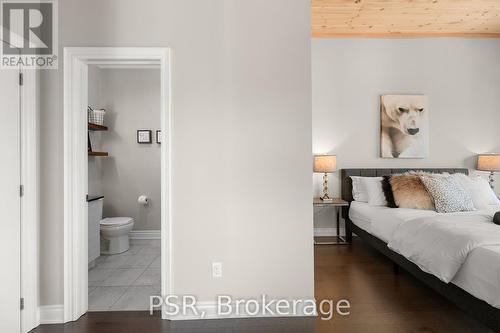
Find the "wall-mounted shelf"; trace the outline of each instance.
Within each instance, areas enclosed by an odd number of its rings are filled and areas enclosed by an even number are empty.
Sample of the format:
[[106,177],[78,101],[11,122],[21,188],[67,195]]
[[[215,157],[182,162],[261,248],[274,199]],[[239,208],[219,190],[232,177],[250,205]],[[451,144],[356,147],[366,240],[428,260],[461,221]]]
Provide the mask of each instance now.
[[[107,131],[109,127],[105,126],[88,122],[88,131]],[[88,151],[88,156],[102,157],[106,157],[108,156],[108,152],[104,152]],[[90,134],[89,136],[89,150],[90,148]]]
[[88,130],[91,131],[107,131],[109,127],[105,126],[92,123],[88,123]]
[[109,156],[108,155],[108,152],[102,152],[88,151],[88,156],[105,157]]

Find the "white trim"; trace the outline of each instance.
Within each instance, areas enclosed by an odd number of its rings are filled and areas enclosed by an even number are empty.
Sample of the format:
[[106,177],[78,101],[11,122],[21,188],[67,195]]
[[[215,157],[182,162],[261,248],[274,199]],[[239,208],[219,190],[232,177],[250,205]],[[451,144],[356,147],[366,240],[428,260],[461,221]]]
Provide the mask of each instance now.
[[39,314],[39,323],[42,324],[56,324],[63,323],[64,321],[64,306],[61,304],[57,305],[52,305],[40,306],[38,310]]
[[156,64],[150,65],[125,65],[121,64],[119,65],[110,65],[96,66],[100,69],[105,69],[103,70],[110,69],[156,69],[160,69],[160,66]]
[[129,234],[130,239],[133,240],[157,240],[161,239],[161,230],[132,230]]
[[[88,267],[87,220],[86,197],[87,191],[87,145],[86,141],[87,119],[85,114],[87,95],[87,84],[81,84],[87,80],[87,66],[77,58],[72,56],[65,48],[64,55],[64,196],[64,322],[76,320],[87,311],[88,306],[87,301]],[[80,264],[84,261],[86,262],[85,268]]]
[[97,64],[130,66],[159,64],[161,75],[161,129],[165,136],[165,143],[161,145],[161,226],[162,233],[161,250],[162,261],[167,264],[161,265],[162,287],[162,295],[172,294],[172,267],[171,188],[171,147],[170,64],[170,53],[168,48],[142,47],[135,48],[121,47],[66,47],[64,51],[64,215],[64,322],[76,320],[88,310],[88,297],[87,290],[88,280],[87,207],[85,199],[87,192],[87,121],[86,116],[88,63]]
[[97,63],[90,61],[86,63],[90,64],[95,63],[99,69],[160,69],[160,62],[157,60],[153,60],[149,61],[145,60],[138,64],[137,61],[122,61],[119,63],[109,62],[100,60]]
[[[298,310],[296,314],[278,315],[275,307],[276,303],[279,299],[270,300],[270,299],[265,302],[273,302],[269,307],[274,314],[268,312],[264,314],[260,312],[255,315],[246,314],[241,307],[240,313],[233,313],[228,315],[220,316],[217,313],[217,302],[213,301],[197,302],[196,307],[198,315],[193,314],[192,312],[184,313],[181,311],[175,315],[169,315],[164,313],[163,318],[174,321],[191,320],[221,319],[248,318],[255,318],[298,317],[313,317],[317,316],[317,311],[313,314],[305,314],[303,306],[298,305]],[[261,310],[263,307],[263,302],[258,301],[258,305]],[[236,309],[236,304],[232,302],[231,306]],[[202,314],[203,312],[203,316],[199,316]],[[306,301],[305,299],[301,301]]]
[[24,300],[24,308],[21,312],[21,332],[28,332],[39,325],[38,316],[39,290],[39,143],[39,112],[38,75],[36,70],[23,70],[23,81],[21,97],[21,183],[25,189],[21,201],[21,296]]

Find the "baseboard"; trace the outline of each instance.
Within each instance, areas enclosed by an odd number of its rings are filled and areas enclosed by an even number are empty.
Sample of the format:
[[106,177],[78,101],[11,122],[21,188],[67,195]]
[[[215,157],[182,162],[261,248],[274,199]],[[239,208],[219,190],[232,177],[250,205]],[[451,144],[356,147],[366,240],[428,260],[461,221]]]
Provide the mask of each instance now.
[[[181,314],[172,315],[164,314],[163,319],[180,321],[185,320],[193,320],[216,319],[223,319],[246,318],[272,318],[295,317],[313,317],[317,316],[317,312],[310,314],[305,313],[304,307],[299,305],[297,313],[284,314],[277,314],[274,305],[270,307],[274,314],[266,313],[259,313],[254,315],[245,313],[242,311],[239,313],[232,313],[228,315],[218,315],[217,310],[217,302],[198,302],[196,307],[200,315],[202,312],[204,316],[196,315],[191,313],[185,314],[179,313]],[[258,306],[262,309],[263,305],[260,301]],[[232,307],[236,306],[233,302]]]
[[[134,240],[138,240],[145,239],[143,240],[154,239],[161,239],[161,230],[132,230],[130,233],[130,239]],[[337,236],[337,228],[314,228],[314,237],[330,237]],[[341,226],[340,230],[340,234],[345,236],[345,228]]]
[[[293,314],[282,315],[274,314],[275,315],[267,314],[261,314],[261,313],[254,315],[247,314],[242,311],[242,313],[219,316],[217,313],[217,302],[198,302],[196,306],[200,314],[203,312],[205,316],[197,316],[191,313],[174,315],[174,316],[165,314],[164,319],[173,320],[221,319],[238,318],[254,318],[277,317],[298,317],[317,316],[317,313],[311,314],[307,314],[304,312],[304,308],[299,305],[297,313]],[[64,323],[64,306],[62,305],[52,305],[40,306],[38,312],[39,318],[38,322],[41,324],[55,324]],[[272,308],[275,313],[277,311]],[[262,308],[261,304],[258,305]]]
[[[314,236],[317,237],[326,237],[337,236],[337,229],[335,228],[314,228]],[[340,229],[340,233],[341,235],[345,235],[345,228],[341,227]]]
[[40,306],[39,309],[39,321],[37,321],[41,324],[54,324],[63,323],[64,321],[64,307],[61,303],[61,305],[52,305]]
[[161,239],[161,230],[132,230],[129,235],[132,240],[136,239],[137,240],[156,240]]

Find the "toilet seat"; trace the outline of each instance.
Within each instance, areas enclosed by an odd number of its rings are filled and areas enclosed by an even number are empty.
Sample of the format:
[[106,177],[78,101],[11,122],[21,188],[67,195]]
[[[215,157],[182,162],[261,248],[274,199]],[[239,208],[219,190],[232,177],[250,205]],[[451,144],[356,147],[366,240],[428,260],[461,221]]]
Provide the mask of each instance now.
[[133,223],[135,219],[128,217],[112,217],[110,218],[104,218],[104,219],[100,221],[100,225],[106,227],[121,227],[126,226]]

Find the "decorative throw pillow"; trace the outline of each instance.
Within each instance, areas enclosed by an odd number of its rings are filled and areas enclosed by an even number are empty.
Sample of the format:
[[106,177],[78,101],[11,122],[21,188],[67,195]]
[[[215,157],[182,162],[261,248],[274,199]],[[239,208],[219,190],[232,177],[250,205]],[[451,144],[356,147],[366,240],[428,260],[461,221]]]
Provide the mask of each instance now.
[[368,204],[372,206],[386,206],[387,202],[382,188],[382,184],[383,178],[381,177],[364,177],[362,180],[368,195]]
[[499,200],[487,181],[483,178],[478,176],[468,176],[464,174],[454,174],[453,177],[468,191],[472,198],[475,208],[479,210],[488,209],[489,205],[500,205],[500,201]]
[[494,223],[498,225],[500,225],[500,212],[496,212],[494,215],[493,220]]
[[395,204],[394,196],[390,182],[391,176],[383,176],[382,185],[382,189],[384,193],[386,201],[387,201],[387,207],[391,208],[395,208],[399,207]]
[[368,202],[368,195],[365,186],[362,179],[367,177],[351,176],[352,182],[352,191],[353,199],[356,201],[364,202]]
[[457,180],[453,176],[445,177],[422,176],[420,177],[428,192],[430,193],[434,200],[436,211],[440,213],[447,213],[467,211],[474,211],[474,204],[471,196]]
[[422,181],[417,173],[405,173],[407,174],[394,175],[390,178],[390,182],[396,206],[400,208],[405,208],[427,210],[435,210],[432,198],[426,189]]

